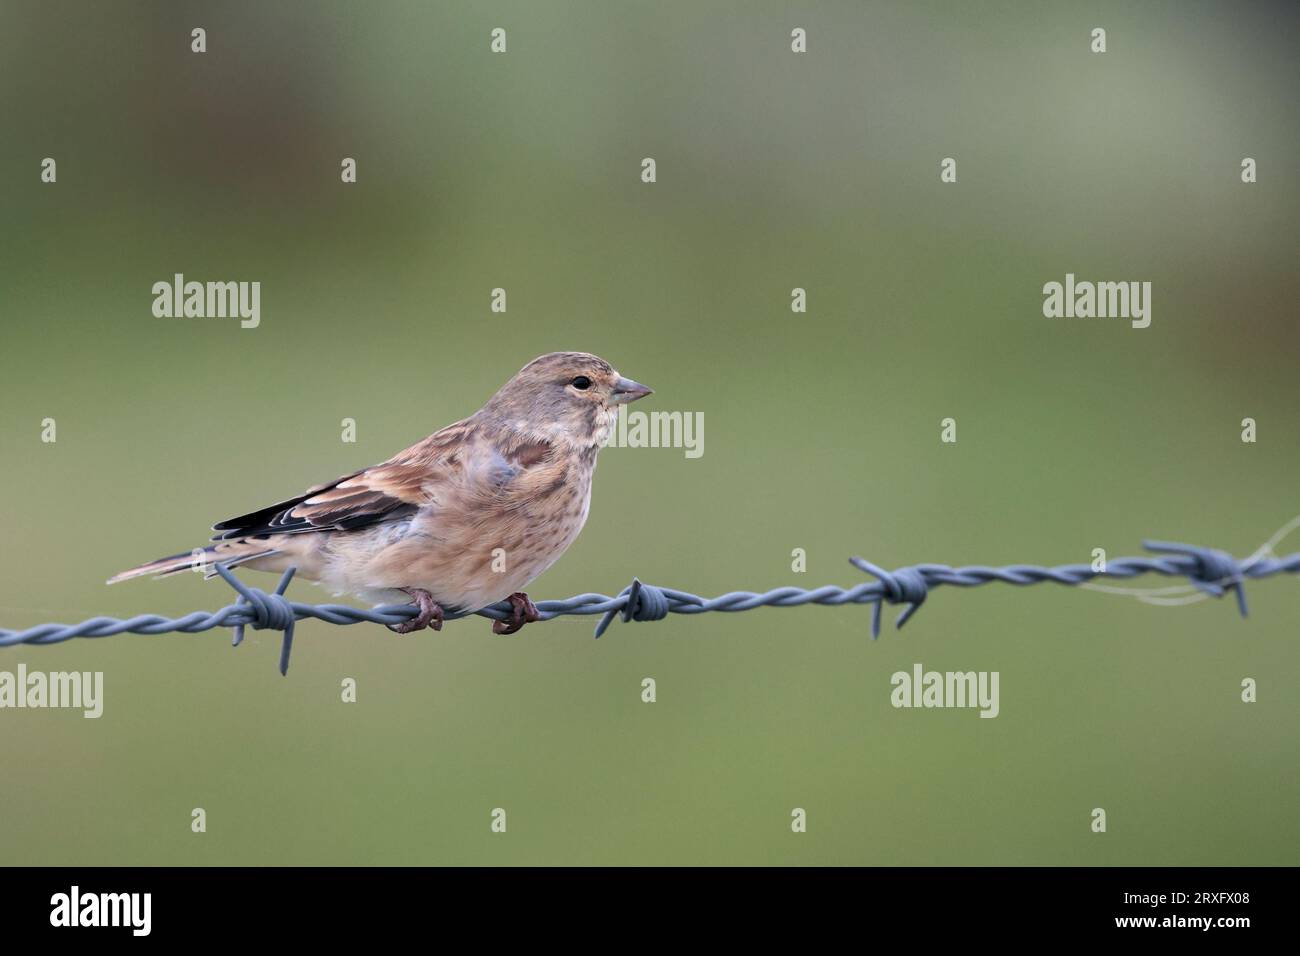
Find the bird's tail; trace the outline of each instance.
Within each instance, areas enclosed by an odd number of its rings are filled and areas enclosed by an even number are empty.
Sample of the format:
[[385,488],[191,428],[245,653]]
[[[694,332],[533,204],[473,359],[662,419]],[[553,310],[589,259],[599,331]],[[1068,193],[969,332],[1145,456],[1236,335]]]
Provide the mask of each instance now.
[[275,548],[267,548],[266,542],[235,539],[217,543],[190,551],[158,559],[118,573],[108,579],[107,585],[149,575],[163,577],[185,571],[203,571],[206,577],[213,577],[216,573],[212,566],[217,561],[229,567],[235,567],[250,561],[277,553]]

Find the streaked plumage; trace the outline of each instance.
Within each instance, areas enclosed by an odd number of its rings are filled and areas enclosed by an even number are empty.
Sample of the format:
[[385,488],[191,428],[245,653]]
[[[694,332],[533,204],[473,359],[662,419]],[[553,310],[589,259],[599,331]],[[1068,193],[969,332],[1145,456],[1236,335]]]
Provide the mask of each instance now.
[[[473,415],[440,430],[384,462],[311,489],[301,495],[214,525],[214,543],[206,548],[204,559],[273,572],[297,565],[300,575],[339,593],[351,593],[378,604],[404,601],[413,589],[423,589],[446,611],[474,611],[522,590],[570,547],[586,521],[597,455],[621,405],[651,391],[619,375],[606,361],[588,353],[562,352],[545,355],[528,364]],[[148,574],[167,575],[194,567],[188,551],[120,573],[108,583]]]

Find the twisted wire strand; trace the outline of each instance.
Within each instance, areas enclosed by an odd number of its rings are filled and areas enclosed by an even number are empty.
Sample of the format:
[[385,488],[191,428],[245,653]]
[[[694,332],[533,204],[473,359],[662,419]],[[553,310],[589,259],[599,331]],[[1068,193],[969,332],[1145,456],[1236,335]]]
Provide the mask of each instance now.
[[[1153,555],[1113,559],[1100,572],[1087,563],[1048,567],[1020,564],[1001,567],[922,564],[886,570],[856,556],[849,562],[876,579],[845,588],[830,584],[810,590],[787,585],[763,592],[733,591],[710,599],[681,590],[651,586],[637,579],[614,596],[591,592],[537,603],[540,621],[573,615],[602,615],[594,634],[598,639],[618,616],[625,622],[663,620],[668,614],[735,613],[759,607],[873,604],[872,638],[879,636],[882,605],[906,605],[894,624],[900,629],[924,603],[934,586],[969,587],[997,582],[1020,586],[1049,582],[1070,586],[1082,585],[1099,578],[1129,579],[1150,573],[1181,578],[1210,598],[1234,593],[1241,616],[1247,615],[1244,581],[1282,574],[1300,574],[1300,551],[1280,558],[1265,549],[1241,560],[1217,549],[1151,540],[1143,544]],[[367,609],[338,604],[311,604],[289,600],[284,594],[296,570],[286,570],[274,591],[266,592],[242,582],[223,564],[215,564],[215,571],[239,594],[236,602],[213,612],[197,611],[175,619],[147,613],[126,619],[99,616],[74,624],[46,623],[23,630],[0,629],[0,647],[24,644],[49,645],[80,637],[97,638],[121,634],[198,633],[217,628],[232,628],[234,647],[242,643],[245,627],[282,631],[280,671],[287,674],[296,621],[314,619],[341,626],[361,623],[398,624],[417,615],[414,605],[388,605]],[[496,621],[511,617],[512,605],[504,600],[473,613]],[[448,620],[467,615],[449,613]]]

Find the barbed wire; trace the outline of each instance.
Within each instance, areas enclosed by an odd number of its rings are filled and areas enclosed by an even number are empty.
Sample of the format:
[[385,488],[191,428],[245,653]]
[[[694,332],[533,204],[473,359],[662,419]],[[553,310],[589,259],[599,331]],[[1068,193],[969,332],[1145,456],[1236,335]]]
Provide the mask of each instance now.
[[[1277,558],[1268,545],[1243,560],[1221,550],[1170,542],[1148,541],[1143,545],[1155,555],[1119,558],[1100,566],[1077,564],[1049,567],[1029,565],[952,567],[940,564],[921,564],[886,570],[858,557],[849,558],[854,566],[877,579],[846,588],[830,585],[809,590],[790,586],[761,592],[733,591],[710,599],[679,590],[648,585],[636,579],[615,596],[587,592],[565,599],[536,602],[541,622],[568,615],[601,615],[594,632],[598,639],[618,615],[624,622],[661,620],[669,614],[733,613],[760,607],[873,604],[872,639],[880,634],[882,605],[906,605],[894,624],[900,629],[925,602],[931,589],[940,586],[973,587],[995,582],[1026,586],[1045,582],[1084,587],[1097,578],[1128,579],[1151,573],[1187,579],[1187,584],[1210,598],[1234,592],[1241,616],[1246,616],[1245,580],[1300,572],[1300,552]],[[197,611],[175,619],[147,613],[126,619],[99,616],[72,625],[49,623],[22,630],[0,630],[0,647],[23,644],[48,645],[79,637],[96,638],[122,634],[197,633],[220,627],[234,629],[232,646],[242,643],[245,628],[282,631],[280,673],[287,673],[296,621],[314,619],[337,625],[368,623],[391,625],[408,620],[418,613],[414,605],[388,605],[367,609],[338,604],[312,604],[293,601],[283,596],[297,569],[289,568],[271,593],[241,582],[223,563],[211,566],[239,595],[237,602],[214,612]],[[507,620],[513,611],[509,602],[503,601],[472,613],[493,620]],[[468,616],[448,613],[447,620]]]

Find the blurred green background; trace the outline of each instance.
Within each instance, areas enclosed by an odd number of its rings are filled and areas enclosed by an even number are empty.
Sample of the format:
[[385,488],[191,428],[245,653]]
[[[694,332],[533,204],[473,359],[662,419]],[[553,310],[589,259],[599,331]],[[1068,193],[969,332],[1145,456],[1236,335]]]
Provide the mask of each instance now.
[[[210,524],[380,459],[476,408],[525,361],[550,349],[589,349],[657,390],[640,408],[704,412],[705,451],[609,449],[602,454],[588,528],[564,559],[529,589],[537,599],[620,589],[634,577],[701,593],[860,581],[849,554],[881,563],[1060,563],[1136,553],[1144,536],[1188,540],[1246,555],[1300,510],[1297,405],[1297,15],[1293,4],[1123,3],[108,3],[7,0],[0,6],[1,626],[222,607],[232,593],[197,576],[104,587],[111,572],[204,542]],[[1247,622],[1229,600],[1171,609],[1058,586],[939,589],[905,630],[868,639],[869,608],[803,608],[616,625],[597,643],[589,619],[563,619],[499,639],[480,618],[403,639],[375,626],[300,625],[289,677],[277,674],[278,634],[132,637],[0,650],[0,669],[103,670],[105,713],[0,710],[0,861],[10,864],[1288,864],[1300,843],[1300,588],[1287,577],[1252,585]],[[1001,672],[1001,715],[891,708],[889,674],[913,666]],[[1065,277],[1153,282],[1153,324],[1043,318],[1041,286]],[[262,323],[152,317],[152,283],[187,278],[262,282]],[[939,183],[939,160],[957,158],[958,183]],[[1092,27],[1108,29],[1108,53],[1088,52]],[[1092,807],[1107,809],[1109,833],[1089,832]],[[508,53],[489,53],[491,28],[507,29]],[[341,158],[357,158],[359,182],[340,183]],[[1259,680],[1259,703],[1239,701],[1242,678]],[[1259,183],[1240,182],[1242,157],[1259,161]],[[489,832],[492,807],[508,810],[507,834]],[[791,808],[808,810],[808,833],[790,833]],[[792,28],[807,29],[809,53],[790,53]],[[508,289],[508,313],[488,311],[495,286]],[[45,156],[58,160],[57,185],[38,180]],[[789,310],[793,287],[808,289],[808,313]],[[639,181],[644,156],[658,160],[658,183]],[[189,52],[194,26],[207,29],[207,54]],[[958,420],[958,444],[938,440],[946,416]],[[191,808],[207,810],[208,833],[190,832]],[[640,702],[642,678],[657,679],[658,703]],[[1245,416],[1258,420],[1258,444],[1239,440]],[[358,703],[339,701],[344,677],[358,681]],[[342,418],[357,420],[357,444],[340,442]],[[58,443],[40,442],[44,417],[57,419]],[[793,548],[807,549],[807,574],[791,573]],[[298,600],[329,599],[302,583]]]

